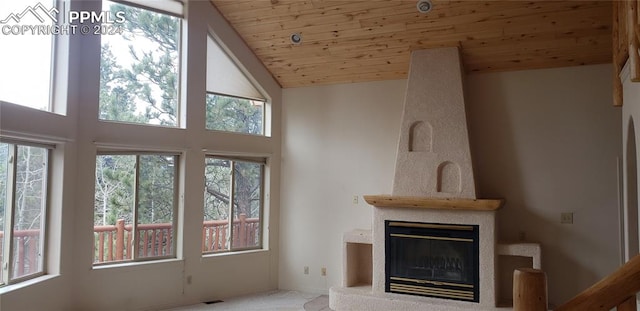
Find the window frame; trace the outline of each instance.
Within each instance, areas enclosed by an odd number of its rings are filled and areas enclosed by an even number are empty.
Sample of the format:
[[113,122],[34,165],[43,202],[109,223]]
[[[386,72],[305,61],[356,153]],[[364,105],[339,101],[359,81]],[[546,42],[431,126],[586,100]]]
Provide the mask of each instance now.
[[205,114],[205,129],[206,131],[254,136],[259,137],[271,137],[271,128],[267,128],[267,121],[272,120],[271,109],[268,109],[268,105],[271,105],[271,98],[267,95],[263,88],[241,62],[237,58],[231,50],[226,46],[221,38],[215,33],[213,26],[209,25],[209,30],[206,37],[205,47],[208,49],[208,41],[211,40],[216,45],[224,55],[233,65],[237,70],[246,80],[262,97],[256,97],[237,95],[232,95],[221,92],[211,91],[208,84],[209,74],[208,70],[209,50],[206,51],[205,60],[205,112],[206,114],[206,100],[209,95],[228,97],[252,101],[260,101],[263,103],[262,110],[262,120],[261,133],[257,134],[235,131],[230,131],[215,129],[211,129],[207,128],[207,124],[208,120]]
[[[56,146],[55,144],[40,143],[11,139],[0,137],[0,142],[9,145],[7,172],[7,182],[4,223],[2,250],[2,261],[0,261],[0,267],[3,271],[0,280],[0,288],[19,283],[42,276],[47,274],[47,261],[49,257],[47,239],[49,235],[49,217],[52,197],[50,192],[51,186],[52,170],[51,166],[52,162],[52,153]],[[15,222],[14,216],[16,208],[15,203],[15,196],[17,177],[16,173],[18,164],[15,159],[12,164],[9,157],[17,158],[18,146],[43,148],[47,151],[46,160],[46,166],[44,182],[46,183],[43,192],[44,198],[41,199],[42,206],[41,225],[39,236],[41,247],[41,260],[39,264],[39,271],[18,277],[12,279],[13,269],[14,230]]]
[[[260,250],[264,249],[264,244],[265,234],[264,225],[265,203],[267,196],[265,192],[266,186],[266,180],[268,165],[268,157],[252,156],[232,156],[220,154],[205,154],[205,160],[210,159],[225,160],[230,161],[229,187],[230,192],[229,203],[229,216],[227,220],[227,224],[229,232],[228,237],[229,242],[228,249],[205,251],[201,249],[201,256],[212,256],[224,254],[239,253],[255,250]],[[233,248],[233,237],[234,209],[233,204],[235,193],[235,162],[240,162],[260,164],[260,203],[258,216],[259,218],[259,238],[256,246]],[[204,235],[201,243],[205,244]],[[206,186],[206,174],[205,177],[205,188]],[[206,189],[204,194],[206,197]],[[203,204],[203,209],[206,207]],[[203,217],[203,222],[206,221]]]
[[[133,188],[134,197],[132,209],[132,214],[131,233],[133,236],[131,239],[131,258],[127,259],[97,262],[95,261],[96,251],[94,245],[92,257],[94,260],[92,263],[93,268],[105,266],[109,266],[134,263],[158,261],[178,258],[178,250],[177,252],[179,230],[178,232],[180,186],[181,160],[182,152],[160,151],[102,150],[98,150],[95,157],[96,161],[99,156],[109,155],[116,156],[135,156],[135,184]],[[160,256],[152,256],[140,257],[138,246],[139,242],[138,233],[138,225],[139,192],[138,188],[140,184],[139,180],[140,162],[140,157],[145,155],[160,156],[171,156],[174,158],[173,181],[173,188],[172,229],[171,254]],[[95,218],[95,206],[92,214]],[[94,204],[95,202],[95,190],[94,192]],[[97,165],[94,172],[97,172]],[[94,222],[93,227],[96,227]]]
[[[184,43],[185,16],[184,12],[185,10],[183,1],[177,0],[163,0],[169,2],[175,2],[181,4],[182,14],[169,11],[165,11],[159,8],[148,5],[153,3],[153,1],[118,0],[100,0],[102,5],[106,1],[142,10],[144,10],[158,14],[162,14],[173,17],[178,18],[179,22],[177,33],[178,38],[177,43],[176,94],[175,121],[177,122],[173,125],[167,125],[147,123],[141,123],[118,120],[102,119],[100,116],[101,112],[100,95],[97,102],[98,110],[97,118],[99,122],[115,123],[119,123],[143,126],[154,127],[182,129],[186,129],[186,123],[183,117],[183,113],[186,109],[182,97],[183,79],[186,79],[186,73],[183,68],[184,64],[183,60],[184,58],[183,53],[185,48]],[[98,65],[102,62],[102,53],[99,52],[100,59]],[[102,49],[102,34],[100,46]],[[98,92],[102,89],[97,86]]]
[[[60,36],[52,34],[49,34],[49,44],[50,48],[49,59],[48,82],[46,98],[46,107],[43,109],[32,107],[19,102],[14,102],[0,99],[0,102],[18,105],[30,109],[51,113],[57,113],[66,115],[66,111],[58,108],[55,101],[56,97],[58,68],[61,64],[58,55],[60,47],[64,40],[61,40]],[[49,0],[53,10],[56,9],[62,14],[66,14],[65,7],[67,0]],[[62,25],[62,20],[54,24],[59,25]],[[38,4],[42,4],[42,2],[38,2]]]
[[[104,1],[109,1],[143,9],[149,10],[158,13],[171,15],[183,19],[184,17],[184,0],[167,0],[156,2],[158,0],[101,0]],[[164,3],[162,2],[173,3],[180,6],[179,10],[183,12],[181,13],[177,12],[171,11],[161,8],[161,5],[158,5],[158,3]]]

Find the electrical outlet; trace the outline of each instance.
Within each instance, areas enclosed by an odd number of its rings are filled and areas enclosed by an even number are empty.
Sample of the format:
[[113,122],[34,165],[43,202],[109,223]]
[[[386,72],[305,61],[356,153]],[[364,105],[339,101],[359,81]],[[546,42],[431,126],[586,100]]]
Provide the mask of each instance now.
[[304,268],[304,274],[307,275],[309,274],[309,268],[310,267],[306,266]]
[[352,199],[352,203],[354,204],[358,204],[359,199],[358,196],[359,195],[353,195]]
[[322,267],[321,270],[321,276],[326,276],[326,274],[327,272],[325,267]]
[[568,212],[566,213],[561,213],[560,222],[562,224],[573,224],[573,214],[572,212]]

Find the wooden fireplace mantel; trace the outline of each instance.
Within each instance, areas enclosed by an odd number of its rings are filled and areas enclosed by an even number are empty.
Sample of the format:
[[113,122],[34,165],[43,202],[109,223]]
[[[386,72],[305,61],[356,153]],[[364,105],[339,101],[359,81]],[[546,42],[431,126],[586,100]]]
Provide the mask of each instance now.
[[454,210],[477,211],[494,211],[500,209],[504,203],[504,199],[472,199],[450,198],[409,197],[405,196],[377,195],[364,195],[363,197],[367,203],[376,207],[393,208],[414,208],[435,209]]

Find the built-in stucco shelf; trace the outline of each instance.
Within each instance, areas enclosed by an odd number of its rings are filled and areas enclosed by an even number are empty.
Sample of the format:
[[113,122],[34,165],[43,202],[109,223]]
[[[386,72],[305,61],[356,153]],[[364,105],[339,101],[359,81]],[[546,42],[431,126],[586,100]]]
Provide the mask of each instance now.
[[347,287],[368,286],[370,289],[372,285],[372,272],[373,268],[372,263],[372,231],[368,230],[356,229],[343,235],[344,248],[343,275],[343,286]]
[[469,199],[447,198],[408,197],[402,196],[380,195],[363,195],[364,198],[367,203],[376,207],[393,208],[414,208],[437,209],[456,210],[479,211],[495,211],[502,207],[504,203],[504,199]]

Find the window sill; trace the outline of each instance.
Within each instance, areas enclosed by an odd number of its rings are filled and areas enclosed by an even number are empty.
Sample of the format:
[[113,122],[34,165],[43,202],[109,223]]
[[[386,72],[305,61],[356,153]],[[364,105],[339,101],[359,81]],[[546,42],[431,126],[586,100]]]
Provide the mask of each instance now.
[[244,255],[259,254],[269,252],[269,249],[265,249],[264,248],[260,249],[252,249],[248,250],[236,251],[231,252],[231,251],[216,253],[206,253],[202,254],[202,258],[209,258],[222,257],[231,256]]
[[1,287],[0,288],[0,296],[1,296],[10,292],[22,289],[33,285],[51,280],[52,280],[61,276],[57,274],[55,275],[45,275],[33,278],[33,279],[26,280],[19,283],[8,285]]
[[152,266],[170,264],[181,264],[185,261],[183,259],[169,258],[170,259],[165,259],[142,261],[130,261],[119,263],[95,265],[92,268],[92,270],[124,269],[125,270],[129,269],[152,268],[156,268]]

